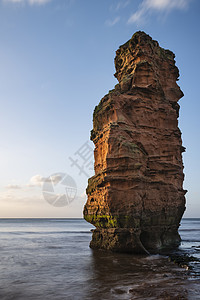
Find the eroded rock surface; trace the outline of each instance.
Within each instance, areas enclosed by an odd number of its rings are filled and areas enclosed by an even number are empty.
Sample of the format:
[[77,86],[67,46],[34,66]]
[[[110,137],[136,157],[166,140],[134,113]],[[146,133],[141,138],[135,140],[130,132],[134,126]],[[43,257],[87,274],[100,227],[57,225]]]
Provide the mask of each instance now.
[[178,101],[183,94],[176,82],[180,74],[175,64],[175,55],[170,51],[162,48],[148,35],[143,32],[136,32],[131,39],[117,50],[115,60],[116,71],[115,76],[119,82],[109,93],[101,99],[99,105],[95,107],[93,118],[93,129],[90,134],[95,146],[94,154],[95,158],[95,175],[88,182],[87,193],[88,199],[84,209],[84,218],[95,226],[90,247],[95,248],[134,253],[157,252],[164,248],[171,248],[177,246],[180,241],[178,230],[179,224],[185,208],[185,190],[183,190],[183,182],[184,176],[183,172],[182,153],[185,149],[182,145],[181,133],[178,127],[179,106]]

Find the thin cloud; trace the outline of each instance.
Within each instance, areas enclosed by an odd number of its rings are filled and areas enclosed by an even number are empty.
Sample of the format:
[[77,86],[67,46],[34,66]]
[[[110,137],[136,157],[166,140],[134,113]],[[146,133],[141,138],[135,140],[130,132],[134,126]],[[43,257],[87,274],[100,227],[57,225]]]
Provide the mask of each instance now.
[[112,20],[108,20],[104,23],[108,26],[111,27],[115,25],[120,21],[120,17],[119,16],[114,19]]
[[36,175],[34,176],[30,179],[30,183],[26,185],[29,187],[31,187],[42,186],[44,182],[46,183],[50,182],[49,183],[57,184],[62,179],[61,175],[57,174],[58,175],[53,175],[49,177],[44,177],[40,175]]
[[21,189],[21,186],[19,185],[13,184],[9,184],[5,187],[8,189]]
[[121,9],[125,8],[130,4],[130,0],[126,0],[128,1],[120,1],[117,3],[111,5],[110,8],[111,11],[117,11]]
[[24,4],[26,4],[24,3],[31,5],[42,5],[50,2],[51,1],[53,0],[3,0],[3,2],[8,3],[13,3],[17,4],[15,3],[21,4],[19,3]]
[[188,4],[188,0],[145,0],[147,8],[151,9],[162,10],[182,9],[184,9],[186,8]]
[[52,0],[28,0],[29,4],[33,5],[34,4],[39,4],[40,5],[45,4],[51,1]]
[[128,20],[128,23],[139,23],[143,21],[149,13],[153,12],[162,13],[168,13],[174,9],[183,10],[187,8],[190,0],[143,0],[138,9],[135,13],[132,14]]
[[7,194],[0,194],[0,203],[4,203],[19,204],[21,203],[30,205],[37,204],[41,204],[43,203],[43,199],[42,195],[25,195]]
[[22,0],[3,0],[4,3],[21,3],[25,1]]

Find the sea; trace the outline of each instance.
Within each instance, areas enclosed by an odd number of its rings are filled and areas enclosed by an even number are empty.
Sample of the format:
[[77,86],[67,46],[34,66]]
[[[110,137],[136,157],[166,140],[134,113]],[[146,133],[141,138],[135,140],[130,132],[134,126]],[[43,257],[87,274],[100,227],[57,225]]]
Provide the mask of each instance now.
[[[200,299],[200,261],[194,261],[183,267],[169,260],[168,254],[144,256],[123,254],[100,251],[93,251],[89,246],[92,235],[93,226],[82,219],[0,219],[0,300],[76,300],[132,299],[169,299]],[[191,256],[196,259],[200,259],[200,219],[183,219],[180,228],[180,233],[182,240],[181,245],[175,254]]]

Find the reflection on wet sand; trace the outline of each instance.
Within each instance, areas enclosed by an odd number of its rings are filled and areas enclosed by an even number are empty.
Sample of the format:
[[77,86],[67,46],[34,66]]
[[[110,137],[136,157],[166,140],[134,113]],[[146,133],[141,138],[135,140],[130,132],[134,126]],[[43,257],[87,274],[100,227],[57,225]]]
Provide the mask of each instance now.
[[90,271],[93,275],[88,287],[89,294],[85,297],[88,299],[165,299],[197,299],[199,292],[198,282],[196,282],[196,291],[194,283],[191,286],[191,282],[188,278],[186,269],[180,268],[173,263],[168,261],[167,257],[158,255],[150,256],[136,256],[98,251],[92,251],[92,254]]

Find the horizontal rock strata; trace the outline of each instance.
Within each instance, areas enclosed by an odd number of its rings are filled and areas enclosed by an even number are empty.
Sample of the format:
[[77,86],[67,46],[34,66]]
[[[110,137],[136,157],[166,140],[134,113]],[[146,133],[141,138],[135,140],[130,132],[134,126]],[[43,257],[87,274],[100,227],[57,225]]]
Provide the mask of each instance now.
[[91,138],[95,145],[94,155],[95,159],[95,175],[88,180],[87,194],[88,198],[84,210],[84,218],[95,226],[90,247],[124,252],[137,253],[158,252],[162,249],[177,246],[180,241],[178,230],[179,224],[185,208],[185,190],[183,190],[183,182],[184,176],[183,172],[182,153],[185,149],[182,145],[181,133],[178,127],[179,106],[178,101],[183,94],[176,82],[180,74],[175,64],[175,55],[170,51],[162,48],[148,35],[143,32],[136,32],[131,39],[117,50],[115,61],[116,71],[115,76],[119,82],[100,102],[95,108],[93,116],[93,129],[91,133]]

